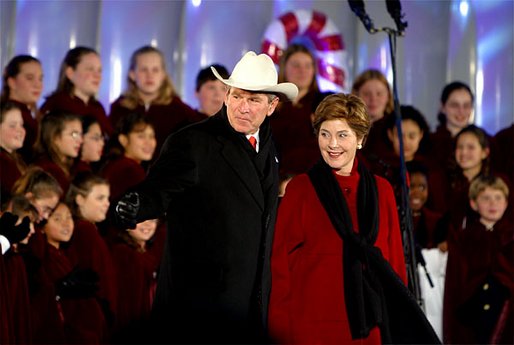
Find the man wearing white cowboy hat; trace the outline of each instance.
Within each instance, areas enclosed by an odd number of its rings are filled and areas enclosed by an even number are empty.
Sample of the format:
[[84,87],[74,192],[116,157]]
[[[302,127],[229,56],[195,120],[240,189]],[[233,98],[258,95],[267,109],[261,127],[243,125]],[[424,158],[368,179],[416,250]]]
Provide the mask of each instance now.
[[280,98],[293,100],[299,91],[293,83],[279,83],[275,66],[269,56],[248,51],[236,65],[231,76],[225,80],[213,69],[217,78],[229,86],[222,109],[218,113],[204,121],[190,126],[169,136],[156,163],[152,166],[145,181],[123,197],[116,205],[116,218],[119,224],[130,228],[139,222],[166,214],[168,225],[166,244],[159,275],[157,291],[154,302],[152,323],[157,326],[149,333],[157,336],[158,342],[223,343],[247,343],[264,341],[270,285],[270,252],[276,214],[278,189],[278,162],[272,141],[268,117],[274,112]]

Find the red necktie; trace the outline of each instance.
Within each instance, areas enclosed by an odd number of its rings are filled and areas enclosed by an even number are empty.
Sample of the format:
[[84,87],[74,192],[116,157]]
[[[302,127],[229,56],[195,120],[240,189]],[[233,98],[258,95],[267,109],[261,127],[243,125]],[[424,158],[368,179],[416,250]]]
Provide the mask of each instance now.
[[250,136],[248,139],[250,143],[254,149],[255,151],[257,146],[257,141],[255,137],[254,136]]

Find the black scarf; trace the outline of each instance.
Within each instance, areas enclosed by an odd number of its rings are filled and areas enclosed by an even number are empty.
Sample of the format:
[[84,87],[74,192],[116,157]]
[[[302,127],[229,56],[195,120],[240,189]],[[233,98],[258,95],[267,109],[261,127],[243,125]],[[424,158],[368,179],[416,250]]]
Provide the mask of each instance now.
[[440,342],[415,299],[382,255],[380,249],[374,246],[378,233],[379,210],[378,203],[378,192],[375,178],[361,162],[358,166],[359,178],[357,201],[359,233],[354,232],[351,216],[345,199],[331,168],[321,159],[308,173],[315,190],[333,225],[343,242],[343,259],[344,293],[349,324],[353,339],[366,338],[374,327],[379,326],[383,343],[418,343],[435,344]]

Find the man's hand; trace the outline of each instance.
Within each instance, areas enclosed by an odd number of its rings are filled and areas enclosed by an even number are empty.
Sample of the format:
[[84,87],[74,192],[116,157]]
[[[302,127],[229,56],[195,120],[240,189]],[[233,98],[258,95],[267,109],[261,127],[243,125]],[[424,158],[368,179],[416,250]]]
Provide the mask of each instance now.
[[132,192],[123,196],[118,202],[115,208],[116,221],[118,225],[123,228],[130,229],[135,229],[137,224],[137,215],[140,207],[140,203],[139,196],[136,192]]
[[26,238],[30,231],[30,221],[29,217],[25,216],[20,224],[16,225],[19,217],[9,212],[5,212],[0,219],[0,235],[4,236],[12,245],[19,242]]

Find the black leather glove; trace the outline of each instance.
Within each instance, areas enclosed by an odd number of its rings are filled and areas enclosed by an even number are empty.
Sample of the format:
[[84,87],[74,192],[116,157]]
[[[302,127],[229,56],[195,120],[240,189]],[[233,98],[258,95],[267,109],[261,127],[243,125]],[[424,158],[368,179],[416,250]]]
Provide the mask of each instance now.
[[19,242],[26,238],[30,231],[30,221],[29,217],[25,216],[20,224],[16,225],[16,223],[18,220],[18,216],[14,215],[10,212],[6,212],[1,215],[0,221],[0,234],[7,238],[7,239],[12,245]]
[[99,276],[96,272],[90,269],[75,269],[56,283],[56,293],[62,298],[85,298],[94,297],[98,289]]
[[124,229],[135,229],[137,224],[137,215],[139,211],[140,207],[140,202],[139,195],[135,192],[131,192],[123,196],[118,202],[115,208],[115,214],[116,222],[118,226]]

